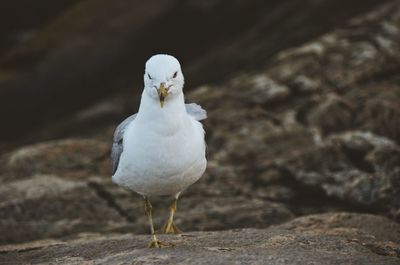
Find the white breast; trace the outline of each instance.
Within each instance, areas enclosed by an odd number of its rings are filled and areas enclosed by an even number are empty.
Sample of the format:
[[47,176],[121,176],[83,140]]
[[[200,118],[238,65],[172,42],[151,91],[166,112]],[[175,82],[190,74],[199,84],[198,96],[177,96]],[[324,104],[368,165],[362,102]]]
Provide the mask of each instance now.
[[120,185],[125,186],[143,195],[172,195],[182,191],[199,179],[204,172],[206,167],[204,132],[201,124],[186,114],[187,118],[177,123],[176,120],[171,120],[174,124],[167,125],[165,119],[162,124],[156,120],[151,121],[138,118],[130,124],[125,133],[124,138],[124,150],[121,156],[119,167],[112,179]]

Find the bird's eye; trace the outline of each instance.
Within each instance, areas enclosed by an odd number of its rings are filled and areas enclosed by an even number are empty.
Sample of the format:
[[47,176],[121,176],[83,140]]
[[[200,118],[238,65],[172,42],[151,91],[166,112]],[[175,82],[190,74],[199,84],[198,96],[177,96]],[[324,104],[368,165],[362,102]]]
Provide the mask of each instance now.
[[173,74],[173,78],[176,78],[178,73],[178,71],[177,71]]
[[150,76],[151,75],[147,73],[148,78],[151,80],[153,78]]

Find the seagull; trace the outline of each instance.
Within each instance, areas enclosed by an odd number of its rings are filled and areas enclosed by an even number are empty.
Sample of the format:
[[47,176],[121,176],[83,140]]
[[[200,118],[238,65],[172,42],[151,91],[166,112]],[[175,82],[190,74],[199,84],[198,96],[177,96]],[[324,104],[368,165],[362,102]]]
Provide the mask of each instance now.
[[207,166],[206,153],[205,132],[200,121],[207,118],[207,113],[202,107],[195,103],[185,104],[183,90],[184,78],[179,61],[171,55],[159,54],[151,57],[145,64],[144,85],[138,112],[127,118],[117,126],[114,135],[111,155],[113,168],[112,179],[114,183],[134,191],[144,197],[144,206],[149,222],[151,235],[150,248],[159,248],[163,245],[156,237],[152,219],[152,206],[148,197],[157,196],[173,196],[174,200],[170,207],[170,214],[166,224],[161,231],[165,233],[173,233],[177,234],[181,232],[175,225],[173,220],[177,207],[177,202],[181,192],[197,181],[203,174]]

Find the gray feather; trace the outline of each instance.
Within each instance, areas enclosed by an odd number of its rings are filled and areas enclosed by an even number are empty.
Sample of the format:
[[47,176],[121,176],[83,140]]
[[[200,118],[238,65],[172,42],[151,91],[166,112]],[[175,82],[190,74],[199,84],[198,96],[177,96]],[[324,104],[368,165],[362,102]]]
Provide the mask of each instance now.
[[[137,117],[137,113],[130,116],[118,125],[114,133],[112,148],[111,154],[112,164],[112,174],[114,175],[118,167],[119,161],[120,161],[120,157],[123,151],[123,137],[126,129],[129,124]],[[203,120],[207,118],[207,112],[199,105],[195,103],[191,103],[189,104],[185,104],[186,110],[188,114],[194,118],[199,121]]]
[[112,174],[114,175],[118,167],[119,162],[121,154],[123,150],[123,136],[128,125],[136,118],[137,114],[138,113],[131,115],[118,125],[114,133],[112,148],[111,154],[112,164]]
[[207,112],[199,105],[195,103],[191,103],[189,104],[185,104],[187,113],[193,117],[197,120],[199,121],[203,120],[207,118]]

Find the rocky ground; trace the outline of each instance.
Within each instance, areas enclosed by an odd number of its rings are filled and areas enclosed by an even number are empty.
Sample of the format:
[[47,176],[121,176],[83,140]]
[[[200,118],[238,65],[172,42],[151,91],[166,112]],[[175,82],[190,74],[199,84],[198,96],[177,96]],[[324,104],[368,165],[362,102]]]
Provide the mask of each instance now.
[[162,249],[149,249],[144,247],[149,240],[148,236],[127,234],[81,234],[67,240],[48,239],[24,244],[0,246],[0,257],[8,264],[364,264],[399,264],[400,244],[399,237],[391,231],[400,231],[400,225],[383,217],[361,214],[335,213],[337,214],[321,214],[298,218],[284,224],[263,229],[240,229],[209,232],[192,232],[174,236],[164,236],[160,237],[170,245]]
[[[148,229],[140,197],[113,184],[110,177],[110,140],[117,121],[132,109],[126,96],[114,96],[38,131],[28,141],[32,144],[7,149],[0,158],[0,263],[11,264],[189,264],[232,264],[400,264],[400,98],[400,2],[390,1],[348,21],[346,25],[331,31],[297,47],[282,50],[261,67],[240,73],[219,84],[205,84],[191,89],[186,100],[198,102],[208,110],[209,118],[204,122],[207,133],[209,165],[204,177],[184,193],[178,206],[177,223],[184,231],[192,231],[179,236],[163,236],[164,240],[174,244],[161,250],[145,249],[149,237],[144,235]],[[154,200],[156,226],[160,227],[167,216],[168,197]],[[58,138],[50,141],[37,141],[48,138]],[[108,122],[99,123],[104,117]]]

